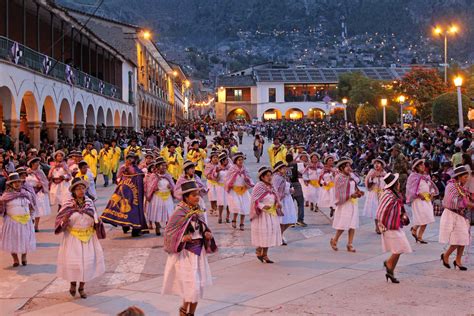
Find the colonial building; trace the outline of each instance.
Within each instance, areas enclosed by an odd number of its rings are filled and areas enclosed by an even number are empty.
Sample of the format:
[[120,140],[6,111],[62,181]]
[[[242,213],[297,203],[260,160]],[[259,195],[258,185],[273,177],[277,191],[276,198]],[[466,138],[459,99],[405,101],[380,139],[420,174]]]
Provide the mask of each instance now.
[[130,75],[131,81],[135,83],[137,92],[136,100],[139,128],[156,126],[182,119],[184,111],[184,102],[182,94],[187,87],[183,83],[188,82],[183,72],[173,67],[171,63],[167,61],[152,39],[152,34],[147,30],[137,26],[69,9],[70,14],[91,29],[135,64],[137,71]]
[[410,68],[317,68],[277,66],[271,63],[267,63],[250,68],[227,75],[218,77],[216,86],[217,90],[216,116],[219,121],[238,120],[247,120],[294,119],[308,118],[313,119],[322,119],[335,108],[343,105],[336,102],[337,96],[337,83],[341,74],[349,72],[361,72],[370,78],[381,80],[399,80]]
[[39,146],[41,135],[48,136],[49,141],[57,141],[58,131],[67,137],[92,135],[97,131],[103,134],[110,134],[114,128],[133,128],[137,126],[133,96],[136,92],[132,80],[135,66],[131,60],[73,17],[64,9],[47,0],[0,0],[0,102],[0,131],[10,133],[17,145],[21,133],[27,136],[33,145]]

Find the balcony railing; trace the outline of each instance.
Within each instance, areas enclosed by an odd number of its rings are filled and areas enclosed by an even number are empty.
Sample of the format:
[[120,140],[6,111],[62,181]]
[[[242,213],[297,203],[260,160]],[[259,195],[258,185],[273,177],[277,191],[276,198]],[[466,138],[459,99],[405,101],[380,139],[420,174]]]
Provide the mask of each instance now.
[[118,100],[122,100],[122,92],[120,87],[110,84],[71,67],[46,55],[42,54],[23,45],[15,42],[5,37],[0,36],[0,58],[11,61],[47,76],[69,84],[107,96]]
[[[290,95],[285,95],[285,102],[322,102],[326,96],[327,95],[300,95],[296,96]],[[335,99],[335,96],[329,94],[329,97],[331,97],[331,99]]]

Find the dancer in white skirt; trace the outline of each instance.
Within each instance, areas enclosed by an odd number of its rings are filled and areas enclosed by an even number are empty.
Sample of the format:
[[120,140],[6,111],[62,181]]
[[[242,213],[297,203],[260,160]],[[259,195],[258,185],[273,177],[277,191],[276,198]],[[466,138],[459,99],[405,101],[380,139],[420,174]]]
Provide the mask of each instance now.
[[[102,275],[105,271],[104,254],[97,235],[96,229],[100,229],[99,234],[104,230],[92,200],[87,197],[86,194],[88,183],[80,178],[74,178],[69,189],[73,196],[64,203],[57,215],[55,223],[55,234],[63,233],[58,253],[57,266],[57,276],[65,280],[70,282],[70,294],[74,297],[76,293],[77,280],[79,283],[78,291],[81,298],[86,299],[87,295],[84,290],[85,283]],[[105,238],[104,234],[99,237]]]
[[148,166],[148,173],[146,177],[145,187],[146,201],[146,212],[148,221],[155,223],[155,232],[157,236],[161,236],[160,228],[165,226],[174,209],[173,196],[174,186],[174,182],[170,174],[167,173],[167,168],[165,160],[160,156],[156,161]]
[[375,229],[376,233],[381,234],[377,223],[376,213],[378,208],[379,203],[379,199],[383,191],[384,187],[384,183],[383,179],[386,174],[384,170],[386,165],[385,161],[381,158],[377,158],[372,161],[373,168],[369,170],[366,176],[365,181],[365,185],[368,191],[363,210],[361,215],[368,217],[375,220]]
[[268,248],[281,245],[282,238],[279,217],[283,216],[278,196],[272,184],[272,170],[267,167],[261,167],[258,171],[258,181],[252,192],[250,217],[251,223],[251,239],[252,245],[256,247],[256,254],[258,259],[264,263],[273,263],[268,256]]
[[474,203],[470,197],[470,193],[466,190],[465,186],[469,179],[469,170],[464,166],[458,166],[453,171],[453,179],[449,181],[446,187],[443,202],[444,210],[440,220],[439,237],[439,242],[450,246],[445,253],[441,254],[441,259],[445,267],[450,269],[449,258],[452,253],[456,250],[456,258],[453,262],[454,267],[466,272],[467,268],[462,265],[462,257],[465,247],[469,246],[471,237],[470,234],[470,223],[467,215],[474,209]]
[[163,281],[162,294],[168,294],[179,295],[183,300],[183,304],[179,311],[181,316],[194,315],[198,302],[203,296],[204,288],[212,284],[212,280],[211,273],[208,261],[208,254],[217,251],[217,247],[212,234],[204,219],[204,210],[201,209],[199,204],[201,188],[193,181],[188,181],[183,183],[180,189],[182,196],[182,200],[176,207],[165,229],[164,248],[168,255],[164,273]]
[[237,217],[240,214],[240,230],[244,231],[244,224],[245,216],[249,214],[250,210],[250,195],[249,191],[254,185],[247,170],[244,166],[244,156],[242,152],[237,152],[232,156],[233,164],[228,171],[225,183],[225,189],[228,194],[228,206],[231,213],[233,213],[232,227],[236,229]]
[[219,161],[218,157],[219,153],[216,151],[211,151],[210,156],[210,161],[205,164],[204,174],[207,179],[208,199],[210,202],[211,208],[210,212],[212,216],[215,213],[217,213],[217,186],[218,186],[216,178],[213,176],[216,174],[215,170],[219,165]]
[[273,187],[277,194],[280,201],[283,215],[280,219],[282,240],[282,245],[287,245],[286,239],[283,236],[284,232],[292,225],[296,224],[297,218],[295,205],[291,195],[292,193],[291,184],[285,179],[287,170],[286,164],[282,161],[278,161],[274,166],[272,182]]
[[50,201],[51,205],[58,205],[59,209],[70,197],[69,189],[70,183],[69,181],[72,177],[66,164],[63,160],[65,154],[61,151],[57,151],[53,153],[54,160],[53,165],[49,172],[48,177],[50,184]]
[[222,218],[224,209],[226,209],[226,223],[230,223],[230,213],[228,208],[228,204],[227,199],[228,201],[227,193],[225,190],[225,180],[227,176],[228,171],[230,167],[229,160],[225,152],[221,152],[218,157],[219,161],[219,165],[214,170],[213,178],[215,178],[217,184],[216,188],[217,192],[217,203],[219,215],[218,222],[219,224],[223,222]]
[[303,173],[304,184],[308,186],[308,199],[310,203],[310,211],[319,211],[318,204],[320,188],[320,184],[319,183],[322,170],[322,165],[319,161],[320,157],[318,153],[312,153],[310,156],[310,162],[305,169]]
[[20,177],[18,173],[11,173],[6,181],[7,189],[0,197],[0,215],[3,216],[3,224],[0,236],[0,250],[11,253],[13,260],[13,267],[19,266],[19,261],[18,254],[21,254],[21,261],[22,265],[27,265],[27,254],[36,250],[36,242],[33,222],[32,218],[35,211],[35,202],[29,192],[22,188],[23,181]]
[[392,283],[399,283],[398,279],[395,278],[394,271],[400,257],[401,253],[411,253],[412,249],[402,228],[404,225],[408,224],[408,219],[404,207],[403,199],[400,193],[399,173],[392,174],[390,173],[383,178],[385,188],[381,195],[376,214],[378,225],[382,235],[382,248],[384,252],[391,252],[390,258],[383,263],[386,270],[386,280],[390,279]]
[[432,201],[434,196],[438,196],[439,192],[437,186],[433,183],[429,175],[425,175],[425,159],[418,159],[413,162],[412,171],[407,180],[406,191],[407,203],[411,203],[413,215],[413,226],[411,229],[411,233],[416,241],[422,244],[427,244],[427,242],[422,238],[427,225],[435,222],[433,206]]
[[310,195],[309,190],[310,188],[309,183],[306,182],[302,176],[305,170],[309,163],[309,156],[307,152],[303,151],[302,153],[298,154],[297,159],[296,159],[298,171],[301,175],[299,179],[302,188],[303,196],[305,202],[305,206],[308,207],[309,205],[309,197]]
[[334,167],[334,157],[330,155],[324,156],[324,167],[321,173],[320,180],[320,189],[319,204],[318,204],[320,208],[330,208],[330,217],[333,217],[335,208],[335,182],[336,171]]
[[50,215],[51,211],[49,196],[49,184],[48,180],[46,176],[40,167],[40,163],[41,159],[38,157],[34,157],[27,162],[29,168],[27,171],[28,175],[26,179],[26,183],[30,185],[34,190],[36,194],[36,198],[37,212],[35,215],[35,232],[39,232],[39,226],[40,218]]
[[348,238],[347,251],[352,252],[356,251],[353,247],[353,242],[355,231],[359,226],[358,199],[362,197],[364,194],[357,186],[356,182],[352,176],[352,159],[343,156],[336,165],[339,171],[335,179],[335,186],[336,208],[332,227],[337,230],[335,236],[330,240],[330,244],[333,250],[338,251],[337,244],[340,237],[345,230],[348,230]]

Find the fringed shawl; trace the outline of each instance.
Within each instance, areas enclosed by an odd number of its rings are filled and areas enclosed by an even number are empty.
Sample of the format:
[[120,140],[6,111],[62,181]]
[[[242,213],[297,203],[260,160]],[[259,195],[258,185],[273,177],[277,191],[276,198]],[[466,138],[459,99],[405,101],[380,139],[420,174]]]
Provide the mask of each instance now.
[[303,172],[303,176],[304,175],[308,176],[309,172],[310,169],[314,170],[323,169],[323,165],[319,162],[317,163],[313,163],[309,162],[308,165],[307,163]]
[[403,207],[403,200],[399,197],[389,188],[384,190],[379,200],[379,203],[376,215],[377,220],[382,224],[389,230],[397,230],[402,227],[400,219]]
[[424,192],[419,192],[419,186],[421,181],[424,180],[428,182],[430,188],[430,192],[425,192],[427,193],[431,193],[435,196],[439,194],[439,191],[437,187],[432,181],[429,175],[422,175],[416,172],[412,172],[409,176],[407,180],[406,191],[406,199],[407,203],[410,203],[417,199],[419,194],[422,193],[426,193]]
[[228,192],[231,190],[234,185],[236,178],[240,175],[244,177],[245,185],[246,183],[247,188],[250,188],[254,186],[254,183],[253,183],[247,170],[245,167],[239,168],[237,165],[233,164],[229,169],[229,170],[226,177],[225,184],[225,191]]
[[73,198],[68,199],[59,211],[56,217],[55,224],[55,234],[58,234],[64,231],[68,226],[68,221],[71,216],[74,212],[78,212],[82,214],[87,214],[96,221],[99,219],[95,216],[95,208],[93,203],[91,199],[90,200],[87,196],[83,198],[85,199],[83,206],[79,206],[76,200]]
[[167,180],[170,186],[170,190],[173,194],[175,187],[174,182],[170,175],[168,173],[160,174],[152,173],[150,173],[145,176],[145,184],[144,182],[145,190],[145,197],[147,201],[151,201],[153,195],[158,189],[158,184],[161,179],[163,179]]
[[339,205],[344,203],[351,198],[350,181],[354,181],[355,182],[356,181],[350,177],[352,176],[347,176],[341,173],[338,173],[335,178],[335,191],[336,205]]
[[181,201],[182,199],[182,191],[181,186],[184,182],[191,181],[195,181],[198,187],[201,189],[200,192],[201,197],[205,196],[208,190],[207,189],[200,178],[196,175],[195,174],[193,179],[188,179],[184,174],[180,176],[180,177],[175,184],[173,193],[175,198]]
[[[210,231],[205,223],[204,212],[197,207],[192,209],[189,205],[184,202],[179,202],[176,206],[174,211],[170,217],[165,229],[164,238],[164,249],[168,254],[178,253],[180,250],[180,244],[188,226],[191,221],[198,221],[204,226],[206,231]],[[217,248],[206,247],[206,252],[211,253],[217,251]],[[206,245],[207,242],[204,235],[203,237]]]
[[[275,198],[275,201],[278,205],[280,202],[277,192],[275,190],[272,185],[268,185],[261,181],[257,182],[252,191],[251,198],[250,220],[254,219],[260,215],[264,211],[258,207],[259,202],[263,199],[269,194],[273,194]],[[283,216],[283,211],[282,213],[281,208],[277,208],[277,216]]]
[[469,193],[466,188],[463,187],[454,179],[449,180],[445,189],[445,194],[442,203],[443,207],[460,215],[465,217],[467,210],[467,204],[469,201]]
[[47,178],[45,174],[41,169],[42,168],[38,168],[37,170],[28,169],[28,172],[34,175],[40,183],[42,186],[42,190],[44,193],[48,193],[49,191],[49,183]]
[[49,179],[52,179],[53,175],[53,171],[56,169],[64,169],[65,173],[65,175],[69,178],[64,180],[66,180],[70,179],[72,177],[68,167],[66,163],[63,161],[59,163],[58,162],[54,162],[54,166],[50,169],[48,176]]
[[208,163],[207,163],[204,170],[204,174],[207,179],[210,180],[216,181],[217,179],[215,176],[215,171],[219,165],[219,162],[218,164],[214,164],[210,162]]
[[[383,170],[380,172],[378,172],[374,169],[370,169],[370,170],[367,174],[364,182],[367,189],[371,191],[375,189],[377,189],[373,187],[373,183],[371,183],[368,181],[372,178],[383,178],[386,174],[387,173]],[[380,187],[379,189],[381,189]]]
[[30,204],[31,206],[30,210],[30,214],[33,214],[36,210],[36,202],[34,196],[32,196],[31,192],[30,192],[26,190],[22,187],[19,192],[15,190],[11,189],[10,189],[4,192],[3,193],[0,197],[0,214],[6,214],[6,204],[11,201],[18,198],[26,198]]
[[333,179],[334,181],[335,173],[335,169],[331,167],[324,166],[324,167],[319,179],[320,185],[327,185],[327,183],[323,183],[324,181],[324,176],[329,173]]
[[282,200],[285,196],[286,183],[286,179],[280,174],[279,173],[275,173],[272,178],[272,185],[277,194],[279,199]]

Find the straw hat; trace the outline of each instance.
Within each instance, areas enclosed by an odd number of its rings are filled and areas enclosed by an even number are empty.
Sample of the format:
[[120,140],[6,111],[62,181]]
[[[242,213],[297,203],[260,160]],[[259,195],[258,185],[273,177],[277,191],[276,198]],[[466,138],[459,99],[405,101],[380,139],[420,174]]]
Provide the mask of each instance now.
[[232,156],[232,160],[235,164],[235,162],[238,158],[242,158],[245,159],[245,157],[243,153],[241,152],[237,152]]
[[7,185],[14,182],[22,182],[26,180],[21,179],[19,174],[15,172],[14,173],[10,173],[8,177],[8,180],[6,182]]
[[60,154],[64,157],[65,157],[65,153],[61,150],[58,150],[54,152],[52,156],[54,158],[56,158],[57,155]]
[[279,161],[275,163],[273,170],[273,172],[276,172],[283,167],[287,166],[286,165],[286,163],[282,161]]
[[195,167],[196,165],[196,164],[189,160],[186,160],[183,164],[183,170],[185,170],[191,167]]
[[412,170],[415,170],[416,166],[420,164],[425,162],[425,159],[417,159],[413,162],[412,166]]
[[34,162],[40,162],[41,160],[42,159],[38,157],[34,157],[32,158],[29,160],[28,160],[27,164],[30,168],[31,166]]
[[386,162],[380,157],[378,157],[372,160],[372,164],[376,164],[374,163],[377,162],[381,163],[383,167],[386,167]]
[[334,159],[332,160],[336,159],[331,155],[326,155],[328,156],[325,156],[323,161],[324,163],[325,165],[329,159]]
[[343,165],[347,163],[351,164],[353,163],[352,159],[351,159],[347,157],[343,157],[337,162],[336,167],[339,168]]
[[185,182],[181,185],[182,194],[184,194],[195,191],[199,191],[200,189],[197,185],[197,183],[193,180]]
[[261,179],[261,178],[266,172],[270,172],[272,175],[273,173],[272,169],[268,168],[270,167],[264,166],[258,169],[258,177],[260,181]]
[[454,178],[467,174],[471,172],[464,166],[462,165],[455,168],[454,167],[453,174],[453,178]]
[[79,185],[84,185],[86,189],[87,190],[89,186],[88,182],[80,178],[74,178],[72,181],[70,186],[69,189],[70,192],[73,192],[74,188]]
[[387,173],[389,174],[385,175],[383,179],[385,183],[385,188],[389,188],[395,184],[399,178],[399,174],[397,173]]

